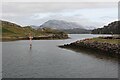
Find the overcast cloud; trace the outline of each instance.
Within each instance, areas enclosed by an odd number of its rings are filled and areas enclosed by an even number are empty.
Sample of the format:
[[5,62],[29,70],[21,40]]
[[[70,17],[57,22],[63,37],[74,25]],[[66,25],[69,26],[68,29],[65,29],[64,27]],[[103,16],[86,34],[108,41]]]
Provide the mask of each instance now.
[[92,29],[92,26],[97,28],[98,27],[102,27],[102,26],[118,19],[118,5],[117,3],[109,2],[90,2],[82,2],[76,3],[78,2],[72,3],[61,3],[52,3],[30,2],[4,2],[2,5],[2,20],[6,20],[9,21],[14,22],[23,26],[28,25],[40,25],[45,22],[49,20],[55,19],[58,20],[64,20],[70,22],[75,22],[84,26],[87,28],[91,27]]

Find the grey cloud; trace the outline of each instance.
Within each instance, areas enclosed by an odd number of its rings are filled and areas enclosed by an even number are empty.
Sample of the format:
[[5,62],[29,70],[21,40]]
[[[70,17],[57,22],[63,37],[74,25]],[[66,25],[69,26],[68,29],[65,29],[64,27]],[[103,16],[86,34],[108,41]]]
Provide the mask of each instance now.
[[41,3],[35,2],[5,2],[1,5],[3,6],[2,10],[3,8],[3,12],[10,13],[24,13],[22,14],[27,13],[27,14],[31,13],[35,13],[42,12],[40,13],[51,12],[57,12],[61,11],[65,9],[69,10],[73,9],[71,10],[78,9],[93,8],[106,8],[115,7],[117,6],[116,3],[110,2],[104,2],[106,3],[100,2],[88,2],[84,3],[78,2],[72,3],[66,2],[68,3],[64,2],[56,3],[57,2],[49,3],[50,2],[43,3],[39,2]]
[[[70,14],[68,15],[69,12],[74,14],[75,10],[80,9],[93,9],[97,8],[95,9],[104,8],[112,8],[117,7],[117,3],[109,2],[88,2],[82,3],[84,2],[80,2],[76,3],[78,2],[73,3],[65,2],[64,3],[62,2],[57,3],[53,2],[52,3],[46,2],[47,3],[39,2],[40,3],[36,2],[4,2],[2,5],[2,10],[3,14],[2,19],[3,19],[15,22],[22,25],[39,25],[47,21],[47,20],[54,19],[64,20],[72,22],[76,22],[83,25],[88,26],[86,25],[98,26],[102,26],[100,25],[104,23],[93,22],[90,20],[86,18],[82,15],[80,14],[76,14],[72,15]],[[88,12],[87,14],[89,14]]]

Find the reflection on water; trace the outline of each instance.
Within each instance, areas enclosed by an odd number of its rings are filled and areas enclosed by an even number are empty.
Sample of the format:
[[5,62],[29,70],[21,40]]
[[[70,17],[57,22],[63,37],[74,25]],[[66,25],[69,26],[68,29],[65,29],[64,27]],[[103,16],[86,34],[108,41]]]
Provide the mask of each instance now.
[[32,65],[32,47],[31,45],[28,53],[28,61],[29,65]]
[[109,55],[104,52],[92,50],[91,49],[79,48],[80,49],[74,48],[65,48],[63,49],[67,49],[77,52],[78,54],[81,53],[85,55],[89,55],[89,56],[101,59],[114,61],[118,61],[118,58],[113,57],[113,55]]
[[30,52],[32,48],[32,47],[31,45],[30,48]]
[[58,45],[62,45],[61,44],[73,42],[79,39],[81,39],[98,36],[99,35],[94,35],[88,34],[80,35],[74,34],[76,35],[70,35],[71,37],[71,39],[63,40],[33,40],[32,45],[32,47],[29,46],[29,41],[25,40],[8,42],[3,42],[2,50],[3,50],[2,54],[2,59],[3,75],[2,73],[3,78],[117,78],[118,76],[118,62],[112,59],[108,58],[106,58],[102,56],[102,60],[100,56],[101,55],[94,55],[93,52],[81,50],[82,51],[75,50],[71,50],[59,48]]

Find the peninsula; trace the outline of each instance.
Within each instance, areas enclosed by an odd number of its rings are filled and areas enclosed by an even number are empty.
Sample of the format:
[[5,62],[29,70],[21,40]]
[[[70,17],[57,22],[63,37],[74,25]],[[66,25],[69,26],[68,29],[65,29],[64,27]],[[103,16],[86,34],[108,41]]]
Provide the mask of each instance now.
[[100,28],[92,30],[92,33],[95,34],[109,34],[112,36],[104,36],[104,37],[102,36],[93,38],[89,38],[81,40],[78,40],[72,43],[68,44],[61,45],[58,47],[65,48],[72,48],[81,50],[82,49],[86,50],[87,49],[95,51],[100,51],[105,54],[102,55],[108,55],[114,57],[112,56],[117,57],[119,57],[120,55],[120,34],[118,30],[119,30],[119,25],[120,21],[116,21],[114,22],[113,22],[109,24],[107,25],[109,26],[105,26],[102,28]]

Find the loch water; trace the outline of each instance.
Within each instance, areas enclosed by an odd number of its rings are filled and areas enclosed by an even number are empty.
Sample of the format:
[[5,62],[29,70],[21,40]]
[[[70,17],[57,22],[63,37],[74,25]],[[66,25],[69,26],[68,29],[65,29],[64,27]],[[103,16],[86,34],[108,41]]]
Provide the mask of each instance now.
[[[104,56],[91,54],[94,52],[90,51],[86,51],[82,50],[76,51],[78,50],[72,50],[68,49],[60,48],[57,46],[62,45],[68,43],[74,42],[74,41],[86,38],[90,38],[100,36],[107,36],[105,35],[101,35],[83,34],[70,34],[68,35],[72,38],[68,39],[60,40],[33,40],[32,42],[32,46],[30,49],[29,44],[29,40],[22,40],[16,41],[2,42],[2,77],[5,78],[117,78],[118,76],[118,61]],[[93,53],[97,53],[99,52],[95,52]]]

